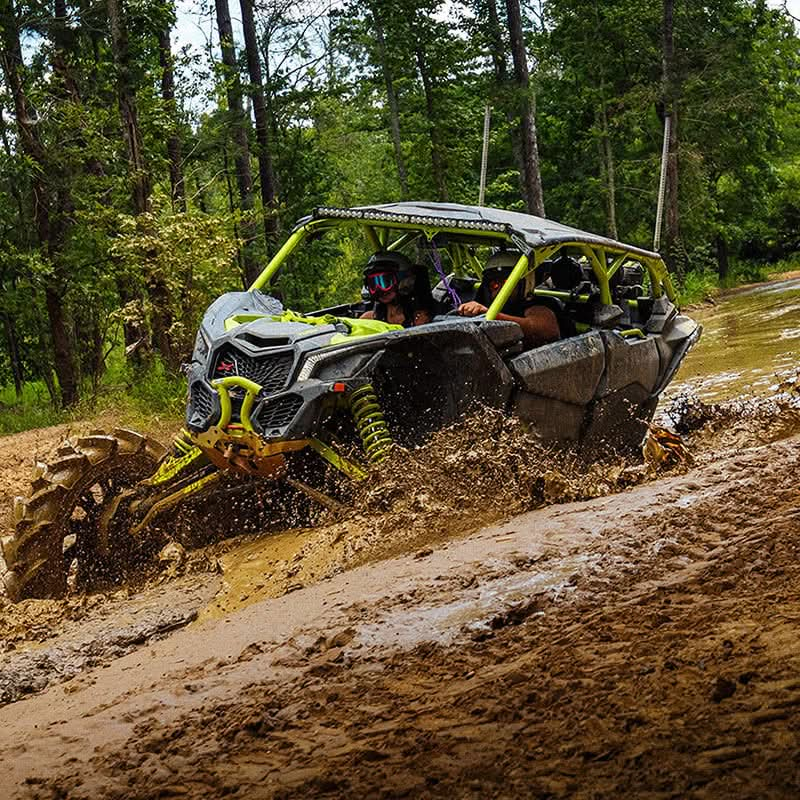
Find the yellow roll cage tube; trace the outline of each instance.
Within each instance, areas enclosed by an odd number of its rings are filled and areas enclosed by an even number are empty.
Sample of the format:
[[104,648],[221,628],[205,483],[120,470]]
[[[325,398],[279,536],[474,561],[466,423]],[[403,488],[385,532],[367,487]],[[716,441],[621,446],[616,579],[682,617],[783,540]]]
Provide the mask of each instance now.
[[[495,319],[518,283],[543,262],[565,248],[579,252],[587,258],[599,285],[601,302],[606,305],[612,304],[610,280],[626,261],[634,260],[644,265],[648,273],[653,298],[665,294],[673,302],[676,298],[676,293],[663,259],[632,252],[622,244],[594,244],[576,240],[565,240],[529,249],[520,258],[486,314],[487,319]],[[395,220],[389,221],[338,218],[322,218],[311,220],[295,229],[250,287],[250,291],[262,289],[269,284],[291,254],[309,234],[345,224],[357,224],[361,226],[371,246],[376,249],[398,250],[421,234],[430,239],[438,233],[501,241],[520,247],[519,239],[508,232],[477,230],[466,230],[456,227],[423,225]],[[455,264],[470,262],[473,270],[481,268],[460,241],[448,245]],[[399,233],[399,238],[391,241],[394,232]],[[547,292],[554,296],[561,293]]]

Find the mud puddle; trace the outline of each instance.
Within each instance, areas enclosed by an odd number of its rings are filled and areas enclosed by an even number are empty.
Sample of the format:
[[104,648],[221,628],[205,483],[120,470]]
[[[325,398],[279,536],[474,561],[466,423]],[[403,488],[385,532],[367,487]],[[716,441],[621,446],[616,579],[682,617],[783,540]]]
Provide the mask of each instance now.
[[776,377],[796,368],[800,360],[800,278],[794,278],[751,287],[726,294],[712,307],[694,311],[690,314],[703,325],[703,334],[699,344],[691,351],[680,369],[678,380],[669,388],[669,397],[690,389],[701,399],[707,402],[730,400],[738,396],[760,395],[774,390],[779,382]]
[[370,648],[397,648],[409,650],[423,643],[450,645],[467,636],[475,641],[490,637],[492,631],[511,621],[519,623],[532,614],[541,614],[540,599],[545,597],[551,602],[557,602],[575,590],[577,576],[599,567],[600,556],[585,554],[561,557],[556,564],[549,564],[542,571],[530,572],[524,568],[525,559],[517,561],[523,572],[491,578],[480,578],[474,573],[466,583],[475,584],[476,588],[466,590],[453,600],[432,605],[416,604],[409,610],[401,607],[386,614],[377,622],[361,626],[358,633],[358,641]]
[[411,553],[423,557],[435,549],[506,517],[548,505],[610,494],[653,477],[663,467],[634,464],[619,459],[588,465],[568,450],[545,446],[517,421],[490,411],[440,433],[418,450],[398,452],[371,475],[367,485],[359,488],[345,513],[323,515],[315,527],[260,536],[231,548],[219,559],[224,579],[222,590],[200,617],[200,621],[226,614],[262,600],[298,590],[364,564]]
[[191,626],[149,646],[146,656],[120,658],[75,693],[46,693],[0,710],[0,754],[21,797],[144,798],[158,794],[189,797],[498,796],[595,797],[791,797],[800,789],[796,758],[800,735],[793,718],[800,702],[797,581],[800,575],[797,497],[798,439],[731,452],[690,472],[608,497],[539,509],[432,551],[368,565],[200,626]]

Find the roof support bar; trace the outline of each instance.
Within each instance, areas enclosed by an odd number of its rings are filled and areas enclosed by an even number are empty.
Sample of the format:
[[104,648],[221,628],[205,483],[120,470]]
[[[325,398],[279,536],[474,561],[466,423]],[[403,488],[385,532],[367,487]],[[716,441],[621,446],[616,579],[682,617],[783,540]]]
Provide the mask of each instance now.
[[292,233],[287,240],[273,257],[267,266],[256,279],[249,288],[249,291],[259,290],[266,286],[277,272],[291,252],[300,244],[307,234],[307,227],[303,226]]
[[502,310],[518,282],[523,279],[527,271],[529,260],[527,254],[523,254],[514,267],[508,279],[506,280],[486,313],[486,320],[494,320]]

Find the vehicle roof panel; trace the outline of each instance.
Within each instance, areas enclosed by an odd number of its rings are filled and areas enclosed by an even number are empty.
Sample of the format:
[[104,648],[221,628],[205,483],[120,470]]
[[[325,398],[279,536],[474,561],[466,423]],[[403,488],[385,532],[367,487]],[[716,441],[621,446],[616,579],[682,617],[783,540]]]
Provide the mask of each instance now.
[[411,201],[386,204],[353,207],[357,210],[400,214],[412,216],[430,216],[461,221],[475,221],[506,225],[532,249],[564,242],[576,242],[622,250],[648,258],[661,258],[658,253],[565,225],[552,220],[523,213],[492,208],[448,203],[421,201]]

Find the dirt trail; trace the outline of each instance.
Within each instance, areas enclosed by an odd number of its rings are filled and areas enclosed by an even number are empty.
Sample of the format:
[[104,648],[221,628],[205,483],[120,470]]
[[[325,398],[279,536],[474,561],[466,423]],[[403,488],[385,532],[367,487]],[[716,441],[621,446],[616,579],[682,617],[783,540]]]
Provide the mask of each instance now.
[[[706,404],[677,387],[661,418],[681,432],[690,450],[664,471],[609,462],[586,469],[579,462],[534,446],[508,421],[485,419],[450,436],[386,466],[354,500],[355,512],[316,526],[232,540],[200,549],[141,584],[112,594],[10,605],[0,597],[0,798],[305,797],[501,797],[794,798],[800,795],[800,433],[800,373],[758,365],[746,385],[770,385],[770,395]],[[45,457],[68,426],[0,438],[0,503],[25,490],[34,456]],[[781,322],[790,334],[797,326],[793,304]],[[758,303],[772,315],[774,300],[758,295]],[[701,394],[709,387],[705,376],[692,384]],[[781,351],[775,363],[797,365]],[[114,427],[109,418],[84,427]],[[739,384],[721,377],[727,391]]]
[[723,453],[689,473],[609,497],[537,510],[435,550],[370,565],[183,630],[32,698],[0,708],[0,752],[8,785],[19,797],[292,796],[504,796],[791,797],[800,792],[800,726],[796,712],[800,702],[800,515],[796,479],[800,458],[798,437]]

